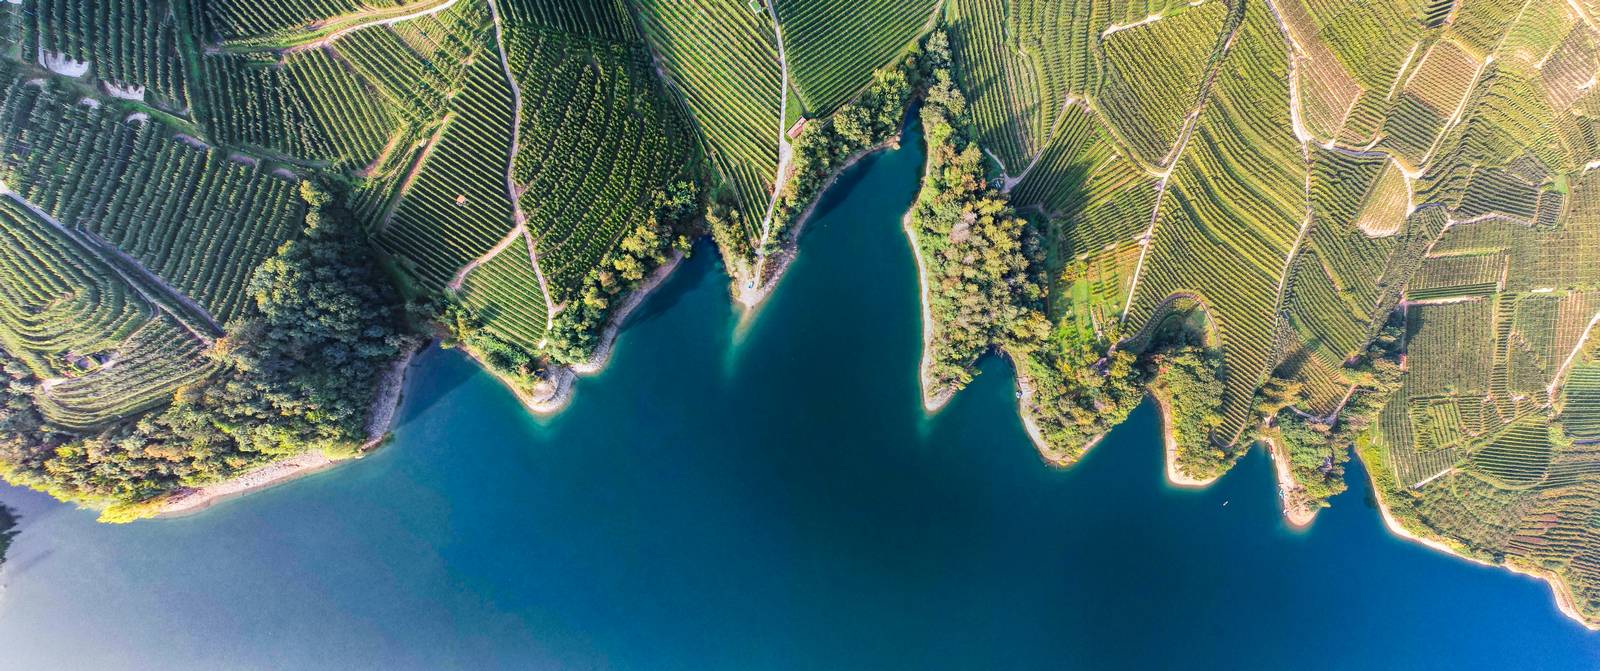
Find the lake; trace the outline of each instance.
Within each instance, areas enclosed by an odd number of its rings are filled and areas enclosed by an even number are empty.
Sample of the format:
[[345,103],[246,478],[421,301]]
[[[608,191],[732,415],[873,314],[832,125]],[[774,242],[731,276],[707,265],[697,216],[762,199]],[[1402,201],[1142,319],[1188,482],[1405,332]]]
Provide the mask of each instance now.
[[532,418],[508,391],[458,353],[433,349],[416,358],[391,444],[361,461],[222,504],[194,516],[112,527],[32,492],[0,488],[24,519],[0,579],[0,667],[22,669],[388,668],[769,669],[1303,668],[1593,668],[1600,665],[1600,638],[1560,615],[1544,582],[1454,559],[1392,537],[1383,529],[1359,466],[1350,469],[1352,487],[1305,532],[1291,531],[1279,517],[1271,465],[1258,450],[1209,490],[1181,491],[1164,484],[1159,416],[1148,402],[1071,470],[1045,466],[1023,432],[1006,363],[990,359],[976,382],[935,417],[923,414],[917,385],[920,327],[916,271],[899,221],[917,189],[923,149],[911,142],[859,164],[826,194],[789,274],[754,319],[740,320],[715,254],[704,244],[631,320],[605,373],[580,382],[572,406],[552,419]]

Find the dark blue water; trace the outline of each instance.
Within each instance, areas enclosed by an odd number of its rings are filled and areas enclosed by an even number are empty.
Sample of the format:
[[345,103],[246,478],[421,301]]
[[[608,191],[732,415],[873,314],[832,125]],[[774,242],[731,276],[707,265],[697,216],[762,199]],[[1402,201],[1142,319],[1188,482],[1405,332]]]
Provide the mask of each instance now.
[[1049,469],[1033,452],[1017,418],[1009,372],[998,361],[936,418],[923,417],[915,380],[920,336],[915,270],[898,221],[915,192],[922,150],[909,146],[859,165],[829,195],[790,274],[755,320],[740,325],[716,259],[703,247],[632,322],[607,373],[582,382],[572,407],[550,421],[531,418],[495,381],[452,352],[429,351],[415,365],[393,444],[357,463],[223,504],[193,517],[110,527],[30,492],[0,490],[26,517],[0,581],[0,667],[21,669],[174,668],[986,669],[991,668],[1593,668],[1600,665],[1600,639],[1559,614],[1544,583],[1452,559],[1392,538],[1367,504],[1363,476],[1304,534],[1288,530],[1278,516],[1270,463],[1256,453],[1209,491],[1176,491],[1163,483],[1158,416],[1147,403],[1073,470]]

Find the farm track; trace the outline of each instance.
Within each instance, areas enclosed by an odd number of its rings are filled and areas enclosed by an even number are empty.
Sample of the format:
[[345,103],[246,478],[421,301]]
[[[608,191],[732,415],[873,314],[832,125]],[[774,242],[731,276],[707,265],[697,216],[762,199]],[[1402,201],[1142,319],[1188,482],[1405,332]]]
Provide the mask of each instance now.
[[1313,219],[1313,209],[1311,199],[1311,169],[1310,144],[1315,140],[1304,124],[1302,113],[1298,66],[1303,48],[1295,39],[1294,34],[1281,15],[1274,0],[1268,0],[1265,4],[1277,23],[1285,41],[1287,70],[1288,100],[1293,131],[1301,146],[1304,163],[1304,216],[1292,246],[1286,254],[1280,276],[1275,303],[1275,312],[1282,313],[1288,283],[1294,261],[1310,229]]
[[220,51],[233,53],[274,52],[287,55],[295,52],[324,47],[351,33],[370,28],[393,24],[433,15],[454,6],[459,0],[444,0],[423,8],[398,15],[387,15],[387,11],[375,10],[339,18],[345,21],[355,20],[354,24],[338,28],[326,34],[318,34],[326,27],[312,31],[298,40],[292,36],[285,36],[287,41],[275,43],[250,44],[248,38],[241,44],[223,44]]
[[1314,140],[1304,122],[1301,91],[1299,84],[1299,70],[1300,54],[1306,53],[1306,49],[1298,41],[1277,7],[1277,1],[1267,0],[1265,4],[1275,20],[1280,31],[1284,37],[1287,49],[1287,61],[1288,74],[1287,78],[1291,124],[1297,140],[1301,142],[1303,147]]
[[406,173],[401,179],[393,196],[387,204],[383,213],[378,219],[378,224],[372,234],[377,235],[386,229],[399,205],[404,199],[407,192],[425,166],[428,159],[439,144],[442,137],[449,125],[454,120],[455,112],[448,112],[440,120],[437,128],[414,158]]
[[[1473,76],[1471,85],[1467,89],[1451,116],[1447,119],[1428,149],[1418,163],[1418,169],[1425,172],[1428,164],[1448,136],[1450,132],[1459,122],[1474,98],[1474,94],[1483,81],[1483,75],[1495,60],[1511,31],[1508,30],[1502,33],[1495,46],[1479,65]],[[1524,0],[1517,14],[1508,25],[1513,26],[1518,24],[1533,0]]]
[[790,72],[782,34],[775,7],[775,0],[767,2],[767,11],[773,26],[774,36],[781,76],[781,84],[779,92],[779,112],[776,126],[779,155],[772,192],[763,218],[761,234],[756,253],[756,263],[749,282],[739,290],[739,301],[749,307],[753,307],[763,297],[761,291],[762,279],[767,257],[765,250],[771,234],[771,223],[776,211],[776,206],[786,181],[789,163],[792,157],[792,146],[788,140],[785,125],[787,117],[787,103],[790,84]]
[[495,30],[495,44],[503,75],[506,79],[512,96],[511,135],[505,169],[505,181],[506,195],[511,204],[515,227],[513,231],[521,230],[528,245],[529,260],[540,286],[540,291],[546,306],[546,334],[553,326],[553,321],[558,308],[553,302],[547,280],[541,269],[534,241],[527,231],[525,220],[513,175],[515,160],[519,147],[522,100],[520,88],[511,71],[507,57],[502,23],[497,0],[488,0],[488,5]]
[[465,279],[471,271],[475,269],[504,250],[517,240],[522,239],[526,230],[525,226],[519,223],[510,233],[489,250],[470,261],[460,269],[446,286],[451,291],[459,291]]
[[[171,286],[132,257],[94,234],[67,226],[29,201],[0,184],[0,196],[8,197],[56,229],[63,235],[95,254],[116,257],[101,259],[135,291],[154,308],[167,313],[197,338],[209,345],[226,330],[204,308]],[[204,333],[194,328],[186,316],[176,314],[165,305],[167,300],[180,305],[211,329],[211,333]],[[163,300],[149,294],[146,284],[166,294]],[[144,282],[137,281],[128,275],[128,271],[137,273]]]
[[1141,237],[1141,251],[1119,322],[1125,322],[1134,300],[1144,265],[1154,241],[1154,235],[1172,171],[1181,157],[1204,109],[1217,73],[1226,58],[1243,23],[1241,19],[1227,34],[1219,36],[1219,46],[1196,95],[1196,105],[1187,117],[1181,134],[1160,177],[1149,225]]
[[1416,57],[1422,42],[1414,44],[1397,71],[1385,97],[1385,101],[1392,101],[1395,94],[1403,88],[1404,84],[1402,80],[1409,81],[1410,76],[1414,76],[1415,70],[1411,68],[1411,64]]
[[1553,401],[1557,392],[1561,388],[1563,379],[1581,355],[1597,324],[1600,324],[1600,312],[1597,312],[1586,325],[1578,341],[1552,377],[1552,381],[1547,388],[1547,404]]
[[1589,28],[1600,35],[1600,24],[1590,12],[1577,0],[1567,0],[1567,4]]
[[[1050,138],[1046,137],[1044,146],[1037,152],[1019,174],[1012,176],[1008,174],[1003,174],[1001,191],[1008,194],[1029,175],[1039,163],[1048,149]],[[1079,97],[1072,95],[1068,95],[1054,117],[1058,121],[1071,106],[1080,102]],[[985,148],[985,153],[1000,164],[1000,159]],[[1051,137],[1055,128],[1056,123],[1052,122]]]

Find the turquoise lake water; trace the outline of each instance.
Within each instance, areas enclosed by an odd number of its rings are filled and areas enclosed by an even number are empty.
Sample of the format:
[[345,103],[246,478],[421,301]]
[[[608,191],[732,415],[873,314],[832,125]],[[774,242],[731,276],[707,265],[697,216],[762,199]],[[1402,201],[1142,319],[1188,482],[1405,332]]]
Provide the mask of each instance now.
[[193,517],[110,527],[34,493],[0,487],[0,499],[20,509],[22,526],[0,578],[0,669],[139,669],[574,668],[579,669],[1600,668],[1600,639],[1559,614],[1544,583],[1453,559],[1388,536],[1370,503],[1362,471],[1352,468],[1352,487],[1305,532],[1290,531],[1279,517],[1270,462],[1257,450],[1208,491],[1177,491],[1163,483],[1159,417],[1148,402],[1072,470],[1044,466],[1022,431],[1007,366],[990,360],[977,381],[934,418],[922,414],[916,380],[920,335],[915,269],[899,221],[916,189],[922,149],[908,146],[864,161],[827,194],[790,274],[755,319],[741,325],[714,254],[705,246],[633,317],[605,374],[581,381],[572,407],[550,420],[530,417],[507,391],[457,353],[431,349],[416,360],[392,444],[357,463],[224,503]]

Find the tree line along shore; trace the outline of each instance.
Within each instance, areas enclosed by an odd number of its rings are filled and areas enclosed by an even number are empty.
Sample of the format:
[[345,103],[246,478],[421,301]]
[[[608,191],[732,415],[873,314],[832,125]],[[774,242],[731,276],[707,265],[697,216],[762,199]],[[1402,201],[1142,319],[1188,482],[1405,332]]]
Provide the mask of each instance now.
[[1216,480],[1255,444],[1272,453],[1287,515],[1300,527],[1344,488],[1344,464],[1361,454],[1396,525],[1475,559],[1552,576],[1571,611],[1593,623],[1600,615],[1600,572],[1592,567],[1600,426],[1600,277],[1591,261],[1600,232],[1594,20],[1577,9],[1486,0],[1461,11],[1370,2],[1347,13],[1312,3],[1209,0],[1149,11],[1097,5],[1044,20],[1029,0],[887,2],[687,0],[451,0],[370,8],[326,0],[269,7],[227,2],[130,7],[98,0],[0,2],[0,231],[6,238],[0,317],[0,475],[126,521],[208,492],[237,491],[362,453],[392,415],[405,355],[431,339],[467,351],[539,412],[560,409],[580,376],[600,368],[629,313],[706,236],[731,269],[730,296],[754,310],[785,273],[818,196],[853,161],[893,142],[914,112],[929,144],[921,189],[903,224],[917,256],[924,316],[923,405],[934,411],[969,382],[981,357],[1003,355],[1014,367],[1027,432],[1046,462],[1069,466],[1151,393],[1166,415],[1168,479],[1193,486]]

